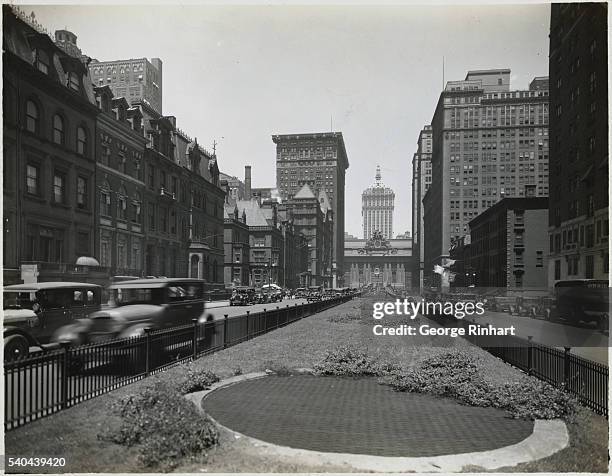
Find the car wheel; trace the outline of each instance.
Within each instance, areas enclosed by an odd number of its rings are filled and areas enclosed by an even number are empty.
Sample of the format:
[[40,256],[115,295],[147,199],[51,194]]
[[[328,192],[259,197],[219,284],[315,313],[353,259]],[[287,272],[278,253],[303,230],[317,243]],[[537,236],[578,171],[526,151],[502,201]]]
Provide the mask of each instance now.
[[28,356],[29,352],[29,344],[26,338],[20,335],[14,335],[7,337],[4,341],[4,361],[11,361],[19,359]]

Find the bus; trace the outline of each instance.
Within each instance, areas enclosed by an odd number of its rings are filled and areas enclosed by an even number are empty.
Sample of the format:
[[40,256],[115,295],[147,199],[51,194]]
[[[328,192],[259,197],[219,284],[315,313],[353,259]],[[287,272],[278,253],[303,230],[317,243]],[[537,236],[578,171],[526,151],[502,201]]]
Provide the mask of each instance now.
[[554,318],[562,319],[572,324],[585,323],[595,323],[598,329],[603,330],[607,330],[610,310],[610,290],[608,281],[604,280],[585,279],[557,281],[554,286],[554,307],[549,317]]

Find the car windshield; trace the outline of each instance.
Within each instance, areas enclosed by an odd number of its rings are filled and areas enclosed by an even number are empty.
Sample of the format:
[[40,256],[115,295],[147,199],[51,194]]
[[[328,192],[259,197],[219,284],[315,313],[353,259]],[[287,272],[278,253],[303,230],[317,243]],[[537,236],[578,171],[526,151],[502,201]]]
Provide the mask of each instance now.
[[34,291],[7,291],[5,290],[3,294],[3,309],[28,309],[32,310],[34,305],[37,301],[36,295]]
[[164,288],[118,288],[110,290],[111,300],[116,306],[120,306],[136,304],[151,304],[158,305],[164,303]]

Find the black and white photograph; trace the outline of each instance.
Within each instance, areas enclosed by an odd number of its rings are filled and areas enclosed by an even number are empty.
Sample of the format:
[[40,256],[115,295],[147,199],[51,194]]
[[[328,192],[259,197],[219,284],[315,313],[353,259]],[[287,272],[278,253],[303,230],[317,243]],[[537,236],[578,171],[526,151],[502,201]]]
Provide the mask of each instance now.
[[56,3],[40,0],[2,3],[3,391],[3,471],[12,474],[149,473],[609,473],[609,322],[610,308],[608,42],[608,2],[492,2],[230,1]]

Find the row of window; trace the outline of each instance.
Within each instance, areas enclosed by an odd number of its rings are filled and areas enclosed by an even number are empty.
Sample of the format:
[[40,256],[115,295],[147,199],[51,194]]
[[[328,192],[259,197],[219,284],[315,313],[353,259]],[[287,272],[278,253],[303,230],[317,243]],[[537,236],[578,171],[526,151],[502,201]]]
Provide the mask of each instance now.
[[[26,101],[26,118],[25,129],[29,132],[36,135],[41,136],[43,132],[41,123],[42,117],[39,105],[33,100]],[[52,119],[52,141],[57,144],[63,146],[67,146],[66,133],[67,128],[65,118],[59,114],[55,114]],[[88,156],[89,147],[88,134],[86,130],[83,126],[76,127],[76,136],[75,149],[77,153],[84,156]]]
[[[52,191],[53,203],[68,205],[67,188],[67,172],[56,168],[53,173],[52,186]],[[28,163],[26,166],[26,192],[31,195],[39,197],[43,196],[40,165],[33,163]],[[80,209],[88,209],[88,178],[80,175],[76,177],[76,184],[75,188],[76,194],[76,206]]]

